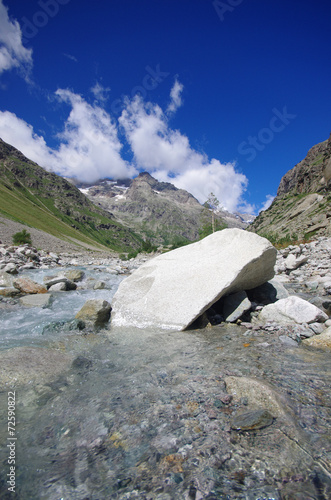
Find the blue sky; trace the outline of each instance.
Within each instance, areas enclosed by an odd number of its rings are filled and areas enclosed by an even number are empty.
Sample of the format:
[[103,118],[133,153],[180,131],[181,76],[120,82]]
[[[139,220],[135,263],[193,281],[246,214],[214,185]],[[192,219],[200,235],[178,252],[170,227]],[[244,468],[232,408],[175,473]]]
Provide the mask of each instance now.
[[305,157],[309,147],[328,138],[330,129],[330,33],[331,3],[327,0],[141,0],[0,0],[0,137],[46,168],[65,176],[73,176],[91,182],[101,177],[119,178],[136,175],[145,169],[160,180],[169,181],[191,192],[203,203],[213,191],[226,209],[256,212],[275,196],[282,175]]

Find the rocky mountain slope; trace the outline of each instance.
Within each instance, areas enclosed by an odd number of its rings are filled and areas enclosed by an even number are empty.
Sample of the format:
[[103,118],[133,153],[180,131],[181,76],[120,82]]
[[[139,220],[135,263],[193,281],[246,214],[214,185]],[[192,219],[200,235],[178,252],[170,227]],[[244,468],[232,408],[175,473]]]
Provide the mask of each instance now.
[[[115,182],[107,180],[102,180],[92,186],[80,183],[76,184],[90,200],[112,213],[124,224],[132,228],[145,239],[149,239],[155,244],[167,245],[197,240],[204,221],[202,216],[203,208],[196,198],[185,190],[176,188],[173,184],[166,182],[159,182],[148,173],[143,171],[133,180],[128,179]],[[231,214],[223,210],[217,214],[218,222],[229,227],[247,228],[248,223],[241,214]]]
[[295,240],[308,239],[316,235],[325,236],[331,236],[331,134],[329,139],[312,147],[305,158],[282,177],[276,197],[269,209],[260,213],[249,229],[266,236],[273,242],[290,242]]
[[[141,247],[141,239],[115,219],[111,214],[94,205],[90,200],[73,185],[58,175],[48,172],[27,158],[19,151],[0,139],[0,215],[11,220],[43,231],[68,242],[78,244],[84,247],[105,249],[105,247],[117,251],[127,251]],[[0,226],[0,240],[1,238],[1,224]]]

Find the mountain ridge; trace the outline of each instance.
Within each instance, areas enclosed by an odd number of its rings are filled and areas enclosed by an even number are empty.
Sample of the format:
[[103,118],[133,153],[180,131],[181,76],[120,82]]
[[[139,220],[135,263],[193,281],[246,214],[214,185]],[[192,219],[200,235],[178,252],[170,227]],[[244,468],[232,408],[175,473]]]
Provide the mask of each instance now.
[[311,147],[305,158],[297,164],[283,176],[278,187],[277,194],[271,206],[265,211],[261,212],[252,224],[249,229],[261,235],[267,236],[273,243],[282,242],[289,242],[297,240],[306,240],[316,236],[331,236],[331,136],[328,139]]
[[[168,182],[159,181],[146,172],[142,172],[133,179],[120,180],[116,182],[105,179],[100,180],[92,185],[83,184],[73,180],[76,184],[94,203],[111,212],[123,223],[131,227],[144,238],[150,239],[155,245],[168,245],[194,241],[198,239],[205,223],[203,219],[203,212],[206,210],[193,195],[184,189],[180,189]],[[220,225],[232,227],[246,228],[249,224],[238,214],[231,214],[224,210],[220,210],[216,215]]]

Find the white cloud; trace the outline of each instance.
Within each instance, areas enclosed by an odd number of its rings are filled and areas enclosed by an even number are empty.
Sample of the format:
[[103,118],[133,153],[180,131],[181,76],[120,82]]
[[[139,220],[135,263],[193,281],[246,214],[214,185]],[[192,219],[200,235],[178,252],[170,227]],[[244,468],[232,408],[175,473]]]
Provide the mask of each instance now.
[[98,82],[96,82],[94,86],[90,89],[94,96],[96,100],[103,104],[108,100],[108,93],[112,90],[108,87],[104,87],[103,85]]
[[182,84],[176,80],[173,87],[172,87],[170,95],[171,99],[171,101],[167,109],[168,114],[169,113],[173,113],[182,105],[182,101],[181,94],[184,88]]
[[20,150],[26,157],[47,168],[50,169],[56,164],[56,157],[47,146],[43,137],[36,135],[33,131],[33,127],[9,111],[0,112],[0,136],[4,141]]
[[272,203],[276,196],[268,194],[266,197],[266,201],[263,203],[262,208],[258,211],[260,212],[266,210],[270,207]]
[[210,192],[214,193],[225,208],[230,211],[234,211],[241,202],[241,197],[248,182],[246,176],[235,171],[235,165],[231,163],[223,164],[215,159],[209,160],[206,155],[198,152],[191,147],[188,138],[179,131],[170,128],[165,114],[158,105],[143,102],[141,98],[136,96],[132,101],[127,100],[125,107],[119,120],[125,131],[127,140],[131,147],[137,167],[147,170],[159,180],[171,182],[178,187],[188,190],[202,203],[206,200]]
[[22,43],[22,32],[19,23],[15,20],[10,20],[8,14],[8,10],[6,6],[4,6],[2,0],[0,0],[0,74],[11,69],[15,68],[19,70],[26,80],[27,79],[32,66],[32,50],[24,47]]
[[65,123],[64,130],[59,136],[61,142],[58,149],[50,149],[43,138],[34,133],[32,126],[8,111],[0,113],[0,137],[6,142],[12,145],[21,151],[29,158],[48,170],[52,170],[57,173],[64,176],[75,176],[83,181],[92,182],[103,177],[123,178],[137,175],[137,171],[130,164],[123,160],[120,153],[122,146],[118,138],[116,125],[112,122],[110,117],[102,108],[89,105],[82,97],[67,90],[60,89],[55,93],[60,101],[67,103],[71,106],[71,111]]
[[61,101],[68,103],[71,107],[71,112],[65,124],[64,130],[59,136],[62,142],[59,149],[59,156],[62,162],[61,174],[66,176],[73,175],[84,181],[91,181],[107,176],[115,178],[130,177],[137,174],[136,170],[128,163],[122,159],[121,154],[122,145],[118,137],[116,124],[111,119],[110,115],[100,107],[90,105],[80,96],[68,90],[58,89],[56,94]]
[[192,193],[201,203],[205,202],[211,192],[215,194],[223,207],[230,211],[241,210],[245,208],[242,197],[248,182],[246,176],[236,171],[236,165],[232,163],[223,164],[217,159],[209,159],[206,154],[198,152],[192,148],[187,137],[179,131],[171,128],[168,121],[169,115],[156,104],[146,103],[138,96],[126,100],[119,121],[133,155],[133,163],[125,161],[122,155],[122,143],[119,137],[118,125],[104,109],[95,103],[91,105],[79,95],[67,89],[58,89],[55,94],[60,103],[69,105],[70,111],[62,130],[58,135],[59,145],[56,150],[48,147],[43,137],[34,133],[32,126],[8,111],[0,113],[0,137],[20,150],[27,156],[45,168],[65,176],[74,176],[83,181],[91,182],[104,177],[114,178],[133,177],[137,175],[139,170],[144,169],[159,180],[169,182]]

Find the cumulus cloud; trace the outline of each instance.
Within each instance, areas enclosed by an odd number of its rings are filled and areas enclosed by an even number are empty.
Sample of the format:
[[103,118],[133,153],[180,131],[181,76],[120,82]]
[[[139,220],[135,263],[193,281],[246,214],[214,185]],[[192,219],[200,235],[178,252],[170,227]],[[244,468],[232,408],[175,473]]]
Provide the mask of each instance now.
[[246,177],[235,170],[235,164],[231,163],[223,164],[217,159],[209,160],[205,154],[198,152],[192,148],[187,137],[179,131],[170,128],[166,115],[158,105],[150,103],[145,103],[138,95],[130,101],[128,99],[119,121],[124,129],[128,142],[134,155],[134,159],[138,167],[148,171],[158,179],[171,182],[178,187],[188,190],[202,203],[206,200],[211,191],[215,194],[223,207],[230,211],[234,211],[240,203],[242,195],[248,182]]
[[0,1],[0,74],[11,69],[15,68],[20,71],[20,72],[27,81],[32,65],[32,50],[24,47],[22,43],[22,34],[19,23],[15,20],[11,20],[8,15],[8,10],[1,0]]
[[[191,146],[187,136],[169,125],[169,107],[164,111],[156,104],[145,102],[138,95],[131,99],[127,98],[118,124],[103,107],[96,102],[90,104],[81,96],[67,89],[58,89],[55,96],[61,104],[69,106],[70,110],[61,132],[57,137],[59,145],[56,149],[48,147],[43,137],[34,133],[32,126],[8,111],[0,113],[0,137],[20,150],[27,156],[45,168],[64,176],[73,176],[83,181],[91,182],[104,177],[115,178],[134,177],[142,170],[146,170],[159,180],[169,182],[192,193],[201,203],[205,202],[211,192],[215,194],[223,207],[232,212],[244,208],[242,197],[248,182],[246,176],[237,171],[234,163],[222,163],[216,159],[209,159],[206,154],[197,151]],[[176,82],[171,92],[174,108],[179,105],[182,85]],[[125,146],[130,145],[133,160],[129,162],[123,159],[123,145],[124,135],[126,140]],[[102,89],[95,87],[95,93]],[[121,137],[120,132],[125,132]]]
[[172,88],[170,93],[171,101],[167,109],[168,114],[169,113],[174,113],[182,104],[182,99],[181,94],[184,88],[182,84],[176,80],[173,87]]
[[75,176],[84,181],[91,181],[107,176],[115,178],[130,177],[137,174],[137,170],[121,158],[122,145],[118,137],[117,128],[110,116],[104,109],[96,105],[92,106],[85,101],[82,97],[68,90],[59,89],[55,92],[60,101],[68,103],[71,107],[71,111],[65,125],[64,131],[59,136],[61,143],[58,154],[62,162],[60,174]]
[[68,90],[59,89],[56,93],[58,99],[62,102],[70,105],[71,111],[65,123],[63,131],[57,136],[61,143],[58,149],[53,149],[47,146],[44,138],[34,133],[32,126],[8,111],[0,113],[0,136],[3,140],[19,149],[29,158],[48,170],[52,170],[61,175],[71,177],[76,177],[82,181],[91,182],[104,177],[118,178],[131,177],[138,173],[134,167],[122,159],[121,154],[122,145],[118,138],[116,125],[112,122],[110,117],[102,108],[88,104],[82,97]]

